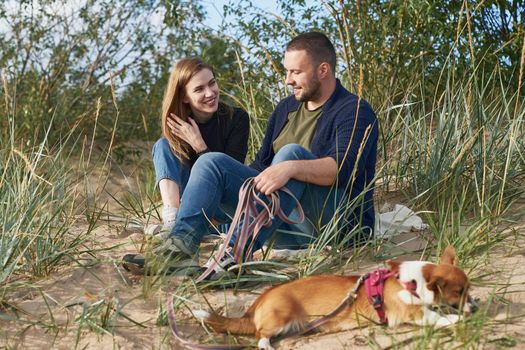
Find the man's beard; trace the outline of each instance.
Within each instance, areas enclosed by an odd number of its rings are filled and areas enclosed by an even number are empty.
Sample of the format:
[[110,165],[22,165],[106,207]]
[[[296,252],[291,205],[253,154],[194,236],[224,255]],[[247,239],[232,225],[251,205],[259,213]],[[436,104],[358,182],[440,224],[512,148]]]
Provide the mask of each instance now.
[[302,87],[302,92],[303,93],[298,96],[296,96],[296,99],[300,102],[304,102],[311,101],[316,99],[320,96],[321,92],[320,86],[321,86],[320,82],[317,78],[313,78],[310,82],[308,86],[306,86]]

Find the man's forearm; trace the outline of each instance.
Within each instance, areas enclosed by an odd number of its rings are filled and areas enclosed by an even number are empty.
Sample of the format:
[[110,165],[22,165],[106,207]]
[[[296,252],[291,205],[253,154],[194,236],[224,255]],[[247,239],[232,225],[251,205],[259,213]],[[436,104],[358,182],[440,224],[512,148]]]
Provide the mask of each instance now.
[[325,158],[310,160],[295,160],[287,161],[292,170],[292,178],[304,182],[322,186],[329,186],[333,184],[337,177],[337,172],[338,170],[336,161],[330,157],[325,157]]
[[294,179],[308,183],[324,186],[328,186],[334,184],[337,174],[337,164],[333,158],[327,157],[326,158],[310,160],[296,160],[284,161],[271,165],[256,176],[254,180],[257,190],[267,195],[283,187],[290,179]]

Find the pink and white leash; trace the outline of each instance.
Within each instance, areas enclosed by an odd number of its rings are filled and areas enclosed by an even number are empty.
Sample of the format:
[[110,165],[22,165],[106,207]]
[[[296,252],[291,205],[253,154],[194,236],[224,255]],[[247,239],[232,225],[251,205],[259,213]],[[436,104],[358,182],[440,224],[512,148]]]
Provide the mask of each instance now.
[[[230,241],[234,233],[236,228],[238,228],[238,235],[233,250],[235,263],[240,263],[245,252],[250,255],[257,237],[262,228],[270,226],[274,218],[279,217],[284,223],[295,224],[304,221],[304,212],[297,198],[285,187],[281,188],[280,190],[292,197],[296,202],[299,215],[299,221],[294,221],[286,216],[280,207],[280,200],[279,193],[275,192],[266,197],[269,202],[268,204],[261,198],[255,187],[254,178],[248,178],[241,187],[239,193],[239,201],[231,224],[223,244],[220,247],[209,267],[196,279],[196,283],[204,280],[215,268],[224,255]],[[247,251],[245,248],[250,237],[251,241]],[[257,204],[263,208],[259,213],[257,210]]]
[[[304,212],[298,200],[285,186],[279,190],[288,194],[296,201],[299,214],[299,221],[294,221],[288,218],[280,208],[280,199],[279,195],[276,191],[267,197],[269,204],[260,198],[252,178],[248,178],[243,184],[239,192],[239,202],[233,219],[225,239],[214,258],[214,262],[195,280],[198,282],[204,280],[214,269],[223,256],[236,228],[240,225],[237,239],[234,246],[234,259],[237,263],[241,262],[242,257],[245,251],[250,252],[253,248],[254,242],[262,227],[271,225],[273,220],[276,216],[285,222],[290,224],[301,223],[304,219]],[[212,344],[207,345],[195,343],[189,341],[180,336],[177,326],[173,306],[173,295],[167,300],[168,318],[173,336],[182,344],[189,348],[200,350],[244,349],[247,345],[234,345]],[[248,250],[245,250],[245,246],[251,237],[251,242]],[[257,204],[261,206],[262,210],[259,213],[256,208]]]

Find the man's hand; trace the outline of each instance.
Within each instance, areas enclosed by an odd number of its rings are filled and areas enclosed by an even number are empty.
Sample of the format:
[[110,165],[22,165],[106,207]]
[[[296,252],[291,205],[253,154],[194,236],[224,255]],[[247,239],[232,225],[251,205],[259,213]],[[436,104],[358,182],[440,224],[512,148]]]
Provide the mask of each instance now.
[[295,179],[304,182],[321,186],[331,186],[336,179],[338,169],[336,161],[330,157],[310,160],[290,160],[271,165],[254,178],[254,182],[257,190],[266,195],[270,194],[285,186],[290,179]]
[[207,147],[207,146],[203,139],[197,124],[192,118],[188,117],[188,122],[184,121],[173,113],[171,113],[167,121],[168,126],[172,134],[177,137],[187,142],[193,149],[197,153],[204,151]]
[[254,182],[257,190],[266,195],[269,195],[274,192],[285,186],[288,181],[293,177],[294,170],[294,166],[293,161],[286,161],[272,165],[267,168],[254,178]]

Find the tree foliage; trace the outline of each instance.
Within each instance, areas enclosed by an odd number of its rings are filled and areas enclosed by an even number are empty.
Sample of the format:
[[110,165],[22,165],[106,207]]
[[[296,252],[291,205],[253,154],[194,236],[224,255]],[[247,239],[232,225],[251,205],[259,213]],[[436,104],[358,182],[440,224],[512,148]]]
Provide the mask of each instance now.
[[[216,31],[207,26],[208,16],[201,1],[167,0],[78,0],[73,2],[65,0],[24,1],[0,3],[0,67],[3,79],[2,90],[4,97],[0,112],[13,120],[21,137],[38,137],[51,118],[55,120],[54,138],[59,139],[64,132],[76,127],[90,134],[95,120],[99,123],[98,137],[107,138],[112,133],[118,107],[117,139],[153,139],[159,135],[159,111],[170,68],[177,58],[199,54],[215,67],[226,98],[250,111],[252,117],[262,125],[276,102],[288,93],[284,83],[282,56],[286,42],[297,33],[314,29],[324,31],[335,43],[339,57],[339,77],[350,90],[360,92],[375,105],[394,105],[419,88],[418,99],[424,99],[443,87],[440,77],[443,67],[449,67],[460,75],[479,66],[488,71],[499,69],[503,80],[514,90],[518,87],[524,35],[525,0],[490,1],[413,1],[385,0],[346,2],[338,0],[315,2],[300,0],[278,0],[278,14],[264,11],[252,0],[232,1],[224,7],[224,23]],[[8,118],[2,118],[0,123],[5,134]]]

